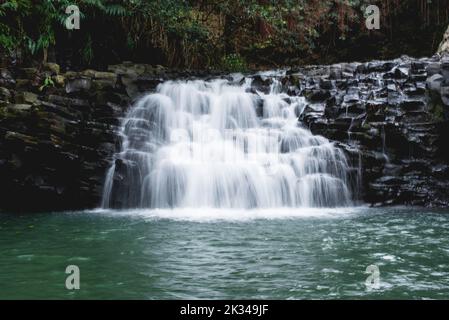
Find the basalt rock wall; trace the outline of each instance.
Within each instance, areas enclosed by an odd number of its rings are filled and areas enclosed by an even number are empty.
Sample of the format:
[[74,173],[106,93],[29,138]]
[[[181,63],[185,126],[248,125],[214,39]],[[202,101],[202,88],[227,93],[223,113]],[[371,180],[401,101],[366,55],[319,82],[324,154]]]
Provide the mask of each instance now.
[[[449,202],[448,130],[449,106],[449,58],[437,56],[429,59],[413,59],[405,57],[392,61],[375,61],[368,63],[351,63],[328,66],[312,66],[290,70],[278,77],[284,91],[291,95],[304,95],[307,102],[303,109],[298,111],[298,118],[316,134],[324,135],[346,150],[354,165],[360,169],[363,179],[359,192],[359,200],[378,205],[404,204],[434,206],[446,206]],[[161,67],[128,63],[108,67],[108,72],[90,71],[61,73],[57,64],[46,64],[41,69],[27,68],[14,70],[0,69],[0,211],[49,211],[94,208],[100,205],[105,174],[120,143],[119,132],[120,121],[133,101],[146,92],[153,90],[161,82],[170,79],[216,77],[220,74],[169,71]],[[254,94],[268,90],[274,79],[261,74],[253,77]]]
[[449,124],[449,56],[436,56],[431,58],[415,59],[404,57],[391,61],[374,61],[367,63],[347,63],[328,66],[312,66],[289,71],[283,80],[284,90],[296,95],[304,95],[307,99],[307,105],[299,117],[315,134],[319,134],[338,142],[351,156],[353,163],[360,163],[363,184],[360,189],[360,199],[374,205],[388,205],[403,204],[441,207],[449,205]]
[[139,64],[126,63],[110,66],[106,73],[93,70],[61,73],[57,64],[46,64],[41,69],[29,68],[10,70],[4,68],[0,70],[0,211],[23,211],[64,210],[94,208],[100,204],[105,173],[120,142],[117,136],[120,121],[127,109],[138,96],[153,89],[164,80],[196,75],[185,72],[168,71],[163,68]]

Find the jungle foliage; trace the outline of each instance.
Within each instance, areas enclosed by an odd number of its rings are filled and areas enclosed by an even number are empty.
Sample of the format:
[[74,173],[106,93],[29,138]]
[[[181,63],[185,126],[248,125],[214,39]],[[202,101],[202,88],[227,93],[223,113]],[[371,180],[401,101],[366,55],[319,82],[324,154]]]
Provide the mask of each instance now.
[[[304,63],[326,63],[341,60],[363,60],[375,58],[389,58],[403,54],[416,55],[431,55],[436,49],[443,33],[449,22],[449,0],[214,0],[8,0],[0,2],[0,53],[4,61],[20,63],[51,60],[56,61],[66,67],[101,66],[126,60],[184,68],[207,68],[244,69],[248,66],[273,66]],[[381,30],[370,30],[365,27],[364,8],[370,4],[377,4],[381,9]],[[76,4],[81,11],[81,29],[68,31],[65,26],[65,7]]]

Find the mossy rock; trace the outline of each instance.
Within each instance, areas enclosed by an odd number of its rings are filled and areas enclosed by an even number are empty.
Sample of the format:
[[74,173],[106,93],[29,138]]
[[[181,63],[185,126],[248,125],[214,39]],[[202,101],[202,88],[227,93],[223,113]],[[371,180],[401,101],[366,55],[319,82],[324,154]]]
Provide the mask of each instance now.
[[18,90],[22,90],[30,87],[32,83],[31,84],[31,80],[27,79],[16,79],[16,89]]
[[74,78],[67,81],[66,86],[66,92],[69,93],[83,91],[88,91],[91,89],[92,85],[92,80],[88,77],[84,77],[80,78]]
[[106,90],[114,88],[116,81],[115,79],[94,79],[92,82],[92,86],[94,90]]
[[15,102],[18,104],[26,104],[33,105],[37,103],[38,103],[39,99],[38,100],[38,95],[34,93],[25,91],[26,92],[21,92],[15,96]]
[[65,77],[61,75],[56,75],[52,77],[52,79],[56,86],[60,87],[64,87],[65,83]]
[[91,78],[95,77],[95,74],[97,71],[90,69],[89,69],[79,72],[79,75],[86,77],[90,77]]
[[49,71],[53,74],[51,75],[58,75],[60,72],[60,66],[58,64],[54,63],[46,63],[43,65],[44,71]]
[[0,100],[2,100],[6,102],[9,102],[11,97],[11,93],[7,88],[1,87],[0,88]]
[[95,72],[94,74],[94,78],[97,79],[108,80],[113,81],[115,82],[117,78],[117,74],[110,72]]
[[117,74],[136,76],[141,75],[148,71],[149,67],[145,67],[147,66],[143,64],[136,64],[128,63],[124,62],[126,63],[116,65],[112,65],[108,66],[108,71]]
[[22,143],[28,145],[37,145],[38,141],[39,140],[34,137],[13,131],[7,131],[5,135],[5,140],[8,141],[17,143]]
[[38,75],[38,71],[37,68],[22,68],[21,67],[20,72],[26,79],[32,79]]
[[19,104],[9,104],[7,105],[7,109],[14,112],[26,112],[31,111],[32,107],[32,105],[30,104],[23,104],[17,103]]
[[79,76],[79,73],[74,71],[67,71],[64,75],[64,77],[70,79],[75,78]]

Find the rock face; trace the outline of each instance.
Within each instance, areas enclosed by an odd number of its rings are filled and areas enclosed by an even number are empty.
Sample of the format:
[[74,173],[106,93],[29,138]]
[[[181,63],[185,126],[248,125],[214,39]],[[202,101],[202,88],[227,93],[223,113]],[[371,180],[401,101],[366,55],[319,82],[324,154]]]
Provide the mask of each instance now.
[[443,37],[443,39],[439,47],[438,52],[440,54],[445,54],[443,53],[449,54],[449,26],[445,33]]
[[54,64],[45,65],[41,70],[26,68],[13,71],[0,68],[0,210],[13,211],[70,210],[96,207],[100,204],[105,173],[110,164],[118,143],[117,132],[120,120],[133,100],[144,92],[152,90],[162,81],[183,76],[175,71],[169,72],[160,67],[125,63],[121,65],[110,66],[109,72],[101,72],[90,70],[60,74],[59,66]]
[[[283,90],[290,95],[305,95],[307,103],[297,114],[300,120],[316,134],[321,134],[334,141],[349,154],[354,164],[359,165],[363,180],[363,188],[360,192],[360,199],[376,205],[404,204],[434,206],[447,206],[449,202],[449,157],[446,139],[449,135],[449,58],[414,59],[403,57],[392,61],[375,61],[367,63],[348,63],[329,66],[312,66],[290,70],[284,75],[277,76]],[[63,210],[93,208],[100,205],[105,174],[119,145],[118,132],[120,120],[132,102],[145,92],[152,91],[162,81],[189,77],[214,78],[220,74],[167,71],[161,67],[128,63],[108,67],[107,73],[89,70],[61,74],[58,65],[48,64],[41,70],[27,68],[13,71],[0,68],[0,210],[20,211]],[[258,75],[253,77],[253,92],[267,92],[274,79]]]
[[449,202],[449,154],[447,140],[449,136],[449,58],[437,56],[429,59],[413,59],[406,57],[391,61],[375,61],[367,63],[354,63],[329,66],[315,66],[290,71],[283,80],[286,90],[295,94],[306,95],[308,103],[299,118],[309,126],[313,133],[320,134],[339,142],[341,147],[346,149],[351,156],[354,163],[360,162],[364,186],[361,192],[361,199],[371,204],[382,205],[403,204],[433,206],[447,206]]

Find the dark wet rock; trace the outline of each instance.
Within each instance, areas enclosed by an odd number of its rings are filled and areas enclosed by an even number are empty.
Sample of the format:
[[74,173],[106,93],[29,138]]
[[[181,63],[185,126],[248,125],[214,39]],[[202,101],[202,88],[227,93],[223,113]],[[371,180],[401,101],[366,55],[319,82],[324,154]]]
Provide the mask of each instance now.
[[321,79],[320,82],[320,86],[322,89],[329,90],[333,89],[334,87],[333,81],[325,79]]
[[344,96],[343,102],[346,103],[351,103],[358,102],[360,99],[359,95],[356,91],[356,93],[348,93],[348,94]]
[[333,96],[326,101],[325,113],[323,114],[328,118],[336,118],[338,115],[340,111],[340,108],[338,104],[337,100],[335,96]]
[[131,75],[126,75],[122,76],[119,76],[118,80],[118,84],[123,87],[124,87],[128,96],[134,99],[135,98],[140,94],[138,87],[136,83],[137,76]]
[[9,102],[11,98],[11,92],[7,88],[1,87],[0,88],[0,103],[1,101],[5,102]]
[[160,77],[146,76],[139,76],[135,81],[136,84],[139,92],[154,91],[160,83],[164,82],[164,79]]
[[416,96],[421,96],[425,95],[426,91],[426,87],[425,83],[417,83],[415,84],[406,84],[404,88],[403,89],[404,94],[405,94],[411,97]]
[[445,86],[442,86],[440,89],[441,99],[443,103],[446,107],[449,107],[449,85]]
[[53,95],[49,95],[48,97],[48,101],[54,103],[58,105],[69,106],[78,107],[79,110],[82,110],[83,108],[87,108],[91,105],[89,101],[85,99],[73,98],[63,96]]
[[95,90],[102,91],[111,89],[115,89],[116,79],[93,79],[92,82],[92,86],[94,89]]
[[0,86],[4,86],[7,87],[15,84],[15,82],[16,82],[11,73],[8,69],[4,68],[0,68]]
[[61,77],[61,82],[54,87],[40,91],[39,87],[31,86],[34,77],[42,77],[37,69],[20,69],[16,75],[25,78],[18,82],[9,71],[3,70],[0,79],[7,87],[0,87],[0,174],[1,178],[0,191],[3,195],[0,210],[22,211],[61,210],[92,208],[98,206],[100,202],[105,171],[109,167],[117,140],[117,122],[127,109],[131,102],[131,97],[115,88],[116,74],[89,70],[83,73],[71,72],[62,75],[55,65],[45,65],[43,73]]
[[68,93],[77,92],[81,92],[90,90],[92,86],[92,79],[88,77],[77,77],[79,78],[69,79],[66,85],[66,92]]
[[282,83],[285,87],[286,86],[298,87],[300,84],[304,79],[304,75],[300,74],[290,74],[286,77],[282,79]]
[[[190,79],[201,76],[220,77],[221,73],[191,72],[182,72],[175,70],[167,70],[161,66],[140,65],[126,62],[120,65],[110,66],[108,72],[92,70],[61,73],[55,65],[45,65],[41,74],[37,69],[21,69],[14,73],[6,69],[0,69],[0,193],[2,197],[0,204],[0,210],[13,211],[23,211],[64,210],[94,208],[100,205],[105,175],[113,160],[113,156],[120,146],[119,129],[120,121],[132,103],[137,97],[155,89],[158,84],[165,80]],[[38,89],[43,84],[34,85],[36,78],[43,79],[51,75],[56,85]],[[121,167],[124,173],[137,174],[130,163]],[[271,79],[263,79],[263,86],[267,86]]]
[[8,142],[25,145],[36,145],[37,143],[37,139],[31,136],[30,136],[16,132],[8,131],[5,134],[4,138],[6,142]]
[[118,75],[129,75],[137,77],[139,75],[143,74],[147,70],[147,66],[142,64],[136,64],[128,63],[124,62],[123,64],[113,65],[108,66],[108,71],[114,73]]
[[12,111],[17,111],[21,112],[26,111],[31,111],[32,107],[32,105],[28,104],[8,104],[6,108]]
[[19,71],[19,75],[23,78],[30,79],[34,79],[38,74],[39,73],[37,68],[21,68]]
[[426,104],[424,101],[420,100],[403,100],[400,104],[400,106],[403,110],[408,111],[422,111],[425,109],[426,105]]
[[[445,189],[441,185],[449,186],[445,172],[449,158],[449,152],[447,148],[449,109],[449,59],[436,56],[431,58],[417,59],[402,57],[393,61],[376,61],[351,65],[350,70],[345,70],[349,66],[341,63],[342,79],[333,80],[334,87],[330,85],[329,74],[317,72],[326,68],[315,67],[312,71],[306,68],[296,70],[303,73],[305,78],[299,85],[308,88],[303,92],[309,103],[314,103],[326,96],[324,111],[312,110],[307,107],[300,118],[314,133],[324,135],[330,139],[343,142],[359,152],[362,162],[363,189],[361,193],[364,200],[379,205],[404,204],[434,206],[449,205],[449,189]],[[343,76],[344,72],[353,73],[352,78]],[[432,172],[442,172],[441,176]]]
[[432,62],[428,64],[425,69],[426,72],[428,77],[430,77],[441,72],[441,64],[438,62]]
[[342,66],[340,65],[334,65],[329,67],[329,79],[335,79],[333,80],[340,79],[342,76]]
[[24,91],[26,92],[21,92],[15,96],[15,102],[21,104],[30,104],[32,105],[38,103],[38,95],[34,93]]
[[271,83],[272,85],[272,80],[271,78],[259,75],[255,75],[253,78],[252,82],[252,86],[255,90],[260,91],[266,93],[268,93],[270,89]]
[[[449,205],[449,152],[447,146],[449,110],[449,62],[436,56],[428,59],[415,59],[404,57],[391,61],[374,61],[366,63],[345,63],[328,66],[299,67],[287,72],[285,76],[276,76],[284,92],[291,96],[305,96],[306,103],[296,106],[295,114],[313,133],[323,135],[336,142],[348,155],[356,172],[361,172],[363,179],[359,190],[361,199],[374,205],[387,205],[402,204],[436,206]],[[120,120],[134,100],[147,92],[154,91],[159,83],[168,79],[225,78],[225,74],[204,72],[169,70],[161,67],[125,62],[109,67],[107,72],[91,70],[61,73],[53,66],[47,66],[44,71],[60,78],[55,86],[41,91],[33,83],[39,75],[38,69],[20,70],[15,74],[6,69],[0,69],[0,177],[0,192],[6,200],[0,204],[2,210],[61,210],[91,208],[99,205],[105,175],[121,142],[118,133]],[[268,93],[273,83],[272,77],[258,74],[251,76],[253,82],[248,91],[253,93],[257,116],[263,116],[263,101],[258,93]],[[125,180],[139,173],[133,163],[115,159],[115,178]],[[127,192],[126,183],[119,183],[124,189],[112,190],[113,194]],[[135,143],[139,143],[143,131],[132,134]],[[244,77],[234,78],[227,76],[232,81],[245,81]],[[285,102],[293,99],[285,96]]]
[[306,96],[307,97],[313,102],[322,102],[326,100],[331,97],[331,95],[329,91],[325,90],[310,90],[312,91],[305,92]]
[[445,56],[445,57],[441,62],[441,73],[445,80],[445,81],[449,80],[449,56]]
[[409,75],[408,69],[404,68],[396,67],[391,71],[384,74],[383,77],[385,79],[407,79]]
[[374,62],[369,62],[363,69],[364,72],[387,72],[391,70],[396,64],[395,62],[385,61],[372,61]]

